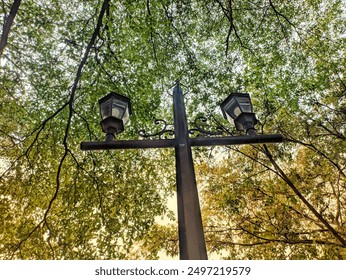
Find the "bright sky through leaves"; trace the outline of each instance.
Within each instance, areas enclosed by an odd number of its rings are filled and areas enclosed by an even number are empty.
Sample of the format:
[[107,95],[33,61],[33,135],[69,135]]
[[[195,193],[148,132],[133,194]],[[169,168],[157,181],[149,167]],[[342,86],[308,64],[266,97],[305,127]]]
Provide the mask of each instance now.
[[[0,258],[5,259],[155,259],[164,254],[174,258],[178,258],[177,217],[166,205],[175,193],[174,155],[171,149],[139,151],[81,152],[79,142],[105,139],[100,127],[98,100],[111,91],[117,92],[131,99],[133,113],[124,131],[117,139],[139,139],[138,130],[159,131],[154,119],[164,119],[169,124],[173,123],[171,89],[177,78],[182,82],[191,127],[196,117],[204,116],[209,118],[205,128],[209,130],[222,126],[226,134],[236,135],[235,127],[221,117],[219,105],[231,92],[249,92],[259,121],[258,133],[280,133],[288,140],[281,145],[229,147],[217,149],[195,148],[194,157],[206,237],[208,254],[214,258],[241,259],[345,259],[346,233],[345,135],[346,131],[345,32],[345,0],[280,1],[276,0],[216,0],[210,1],[158,0],[126,1],[100,0],[70,1],[2,0],[0,4],[2,25],[0,50],[0,158],[3,163],[0,169]],[[164,225],[155,222],[161,218],[169,221]]]

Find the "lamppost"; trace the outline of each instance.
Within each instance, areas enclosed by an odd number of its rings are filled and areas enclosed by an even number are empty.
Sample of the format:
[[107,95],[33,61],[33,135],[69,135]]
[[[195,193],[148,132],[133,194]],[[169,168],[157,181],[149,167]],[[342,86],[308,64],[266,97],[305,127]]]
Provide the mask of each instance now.
[[[102,129],[106,134],[106,141],[81,142],[81,150],[137,149],[152,148],[175,148],[176,170],[176,177],[178,208],[178,219],[180,259],[185,260],[207,260],[207,254],[204,235],[199,201],[196,183],[191,146],[206,146],[227,145],[252,144],[282,142],[283,138],[280,134],[258,135],[255,130],[254,127],[257,122],[250,98],[249,94],[245,93],[232,93],[221,105],[222,112],[224,117],[235,124],[237,130],[246,132],[247,136],[199,137],[189,138],[190,131],[188,126],[182,90],[178,81],[173,90],[174,130],[174,139],[140,140],[114,140],[115,135],[120,133],[124,130],[124,126],[128,120],[131,113],[131,106],[130,101],[127,97],[114,93],[110,93],[99,101],[102,121],[101,122]],[[166,129],[161,132],[167,132]]]

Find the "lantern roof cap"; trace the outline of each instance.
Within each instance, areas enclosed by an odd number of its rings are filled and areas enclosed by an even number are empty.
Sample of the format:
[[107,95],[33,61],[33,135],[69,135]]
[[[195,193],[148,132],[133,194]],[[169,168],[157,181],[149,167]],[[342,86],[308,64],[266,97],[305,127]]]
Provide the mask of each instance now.
[[246,96],[250,97],[250,94],[248,93],[236,92],[231,93],[223,102],[222,102],[220,106],[223,106],[227,104],[232,98],[237,97],[242,97]]
[[251,104],[251,100],[250,95],[249,93],[237,92],[232,92],[220,105],[221,109],[224,118],[227,119],[226,110],[225,112],[224,108],[234,97],[248,97]]
[[132,106],[129,98],[125,96],[115,92],[110,92],[110,93],[99,100],[99,104],[101,105],[104,102],[108,100],[113,97],[118,100],[119,100],[128,104],[129,115],[130,114],[132,113]]

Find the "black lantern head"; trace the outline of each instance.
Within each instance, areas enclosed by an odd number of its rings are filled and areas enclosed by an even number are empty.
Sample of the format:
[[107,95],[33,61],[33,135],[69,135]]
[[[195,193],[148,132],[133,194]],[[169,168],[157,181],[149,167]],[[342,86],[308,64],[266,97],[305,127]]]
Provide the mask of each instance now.
[[226,99],[220,106],[225,119],[227,119],[231,124],[233,120],[235,125],[238,131],[244,131],[249,134],[253,134],[254,130],[254,126],[257,124],[257,120],[254,111],[253,113],[253,108],[250,97],[249,93],[231,93]]
[[106,140],[113,140],[115,135],[121,133],[124,129],[124,125],[128,122],[131,111],[131,106],[130,99],[117,93],[111,92],[106,96],[99,100],[101,116],[101,123],[102,131],[106,133]]

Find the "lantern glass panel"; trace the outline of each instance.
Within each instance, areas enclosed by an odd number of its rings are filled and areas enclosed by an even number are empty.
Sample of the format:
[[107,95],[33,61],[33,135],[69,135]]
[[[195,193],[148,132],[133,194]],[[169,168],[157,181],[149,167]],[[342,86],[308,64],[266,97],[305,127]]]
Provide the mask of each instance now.
[[123,123],[126,124],[129,120],[130,115],[129,108],[130,107],[126,107],[125,114],[124,112],[123,119]]
[[236,118],[242,113],[241,108],[240,108],[236,98],[233,95],[232,97],[227,103],[222,106],[224,108],[222,108],[228,121],[232,121]]
[[111,107],[112,101],[113,100],[109,99],[101,103],[101,115],[102,119],[103,119],[107,118],[111,116],[111,111],[112,105]]
[[238,113],[237,116],[240,115],[241,112],[248,113],[252,113],[252,106],[251,101],[249,95],[247,95],[243,97],[237,96],[236,98],[240,107],[240,110],[239,107],[236,109],[239,109],[239,113],[237,112]]
[[[223,106],[223,110],[225,111],[228,120],[231,120],[237,117],[239,115],[235,114],[239,112],[237,111],[240,111],[234,98],[232,98]],[[239,113],[240,115],[240,112]]]
[[[123,119],[124,116],[127,108],[127,103],[114,99],[113,100],[112,105],[111,116],[116,118],[119,119]],[[124,120],[123,120],[124,122],[126,121]]]

